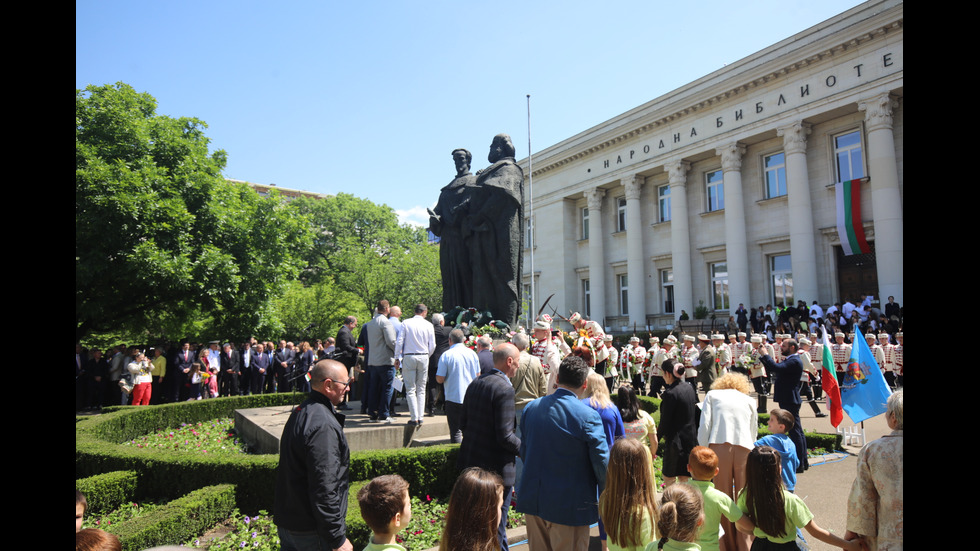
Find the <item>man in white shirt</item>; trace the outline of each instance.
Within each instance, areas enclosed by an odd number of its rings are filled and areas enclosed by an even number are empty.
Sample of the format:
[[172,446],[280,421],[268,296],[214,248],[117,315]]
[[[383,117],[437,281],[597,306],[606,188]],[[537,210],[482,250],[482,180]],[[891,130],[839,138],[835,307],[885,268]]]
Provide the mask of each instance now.
[[427,311],[426,305],[419,303],[414,308],[415,316],[403,322],[401,329],[397,334],[395,350],[395,366],[401,368],[405,384],[410,416],[409,425],[422,425],[425,408],[425,392],[428,373],[428,360],[435,347],[435,338],[433,325],[425,319]]
[[809,311],[809,316],[816,320],[824,317],[824,314],[822,308],[819,304],[815,299]]
[[445,409],[452,443],[458,443],[462,441],[462,432],[460,426],[463,398],[470,383],[480,375],[480,365],[477,355],[463,344],[464,334],[461,329],[455,329],[450,332],[449,339],[451,346],[440,358],[436,378],[437,382],[444,385],[445,403]]

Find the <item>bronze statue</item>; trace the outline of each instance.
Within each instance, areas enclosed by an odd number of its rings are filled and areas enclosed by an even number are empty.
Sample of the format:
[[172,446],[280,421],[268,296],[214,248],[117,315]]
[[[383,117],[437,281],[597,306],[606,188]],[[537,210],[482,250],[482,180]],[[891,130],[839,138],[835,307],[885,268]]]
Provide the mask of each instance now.
[[481,310],[489,310],[493,318],[514,325],[519,315],[522,285],[523,237],[523,171],[515,160],[515,147],[507,134],[498,134],[493,140],[488,157],[491,166],[478,172],[475,191],[471,200],[470,216],[463,223],[464,232],[471,231],[469,248],[473,267],[473,285],[472,290],[474,305]]
[[441,190],[438,202],[434,210],[430,210],[430,230],[435,235],[440,237],[440,265],[443,284],[443,306],[447,311],[457,306],[468,307],[473,305],[471,290],[473,277],[469,254],[462,230],[462,219],[467,215],[471,196],[477,179],[470,172],[472,155],[467,149],[456,149],[452,153],[457,172],[456,178]]

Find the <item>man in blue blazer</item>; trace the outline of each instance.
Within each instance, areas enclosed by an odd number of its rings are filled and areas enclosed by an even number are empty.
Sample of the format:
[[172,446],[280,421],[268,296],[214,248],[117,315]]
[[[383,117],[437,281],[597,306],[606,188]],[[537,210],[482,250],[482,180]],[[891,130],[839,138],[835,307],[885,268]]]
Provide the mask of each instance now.
[[524,408],[520,422],[522,434],[520,452],[525,467],[517,494],[517,510],[525,514],[530,549],[538,550],[588,550],[589,526],[598,520],[598,496],[604,488],[609,453],[599,413],[579,401],[585,391],[589,368],[581,358],[569,355],[560,365],[557,383],[559,388],[552,394],[532,401]]
[[794,417],[794,425],[788,435],[795,445],[797,454],[801,461],[797,472],[801,472],[809,467],[806,457],[806,442],[800,419],[799,412],[801,405],[800,390],[803,371],[803,364],[798,354],[798,342],[793,339],[785,339],[781,344],[781,352],[785,359],[782,363],[776,363],[770,355],[761,355],[760,360],[766,368],[775,377],[774,388],[774,399],[780,407],[792,413]]

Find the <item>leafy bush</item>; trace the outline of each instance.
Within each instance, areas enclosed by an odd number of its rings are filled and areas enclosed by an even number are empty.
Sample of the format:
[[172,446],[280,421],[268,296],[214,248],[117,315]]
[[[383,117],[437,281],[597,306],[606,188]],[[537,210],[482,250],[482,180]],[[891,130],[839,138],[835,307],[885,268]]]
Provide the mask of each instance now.
[[102,514],[117,508],[124,503],[135,500],[137,495],[138,473],[131,470],[129,471],[114,471],[82,479],[76,481],[76,489],[80,491],[85,495],[87,504],[86,516]]
[[[174,499],[205,486],[224,483],[236,485],[237,506],[250,515],[261,509],[272,510],[278,454],[212,457],[167,450],[140,448],[120,444],[146,434],[190,423],[234,415],[234,409],[288,405],[301,402],[307,396],[298,394],[274,394],[257,396],[222,398],[147,407],[121,407],[112,412],[80,420],[76,424],[76,479],[113,471],[131,470],[140,473],[135,499]],[[355,452],[351,458],[351,480],[367,480],[382,474],[399,473],[410,482],[413,495],[447,496],[458,473],[455,467],[458,444],[433,447]]]
[[121,539],[123,551],[136,551],[160,545],[176,544],[203,532],[230,517],[235,509],[235,485],[226,484],[201,488],[154,510],[144,516],[126,521],[116,526],[113,532]]

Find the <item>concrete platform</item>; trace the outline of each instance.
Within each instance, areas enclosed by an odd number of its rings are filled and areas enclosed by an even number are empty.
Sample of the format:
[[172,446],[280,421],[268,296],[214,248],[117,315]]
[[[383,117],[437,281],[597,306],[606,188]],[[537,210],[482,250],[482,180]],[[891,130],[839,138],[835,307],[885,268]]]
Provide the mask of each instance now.
[[[406,425],[409,419],[408,410],[403,410],[404,406],[395,409],[399,416],[392,417],[392,424],[382,424],[370,421],[369,416],[360,414],[360,402],[351,402],[352,411],[342,411],[346,416],[344,431],[351,451],[358,451],[378,449],[392,449],[449,443],[449,431],[445,415],[426,417],[420,427]],[[293,406],[241,409],[235,412],[235,427],[239,434],[255,453],[268,454],[278,454],[281,434]]]

